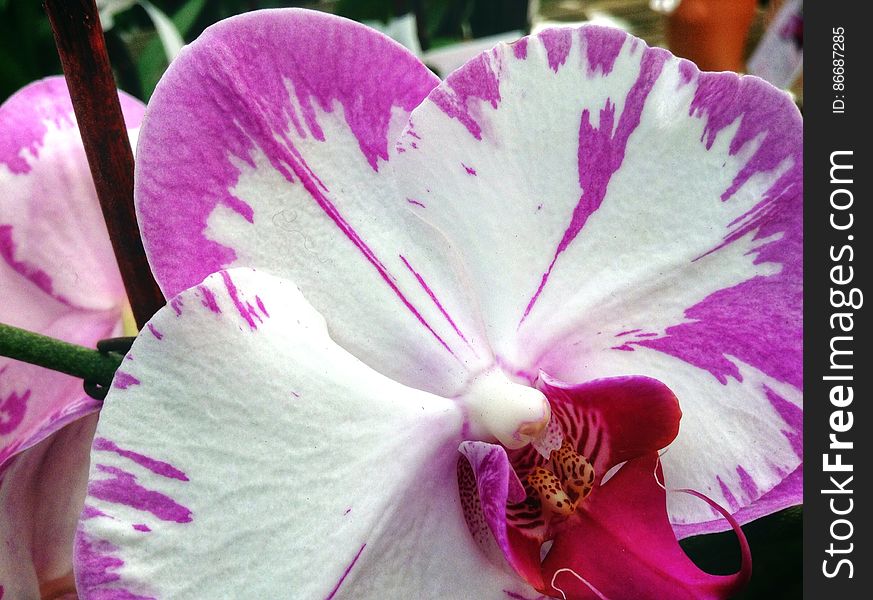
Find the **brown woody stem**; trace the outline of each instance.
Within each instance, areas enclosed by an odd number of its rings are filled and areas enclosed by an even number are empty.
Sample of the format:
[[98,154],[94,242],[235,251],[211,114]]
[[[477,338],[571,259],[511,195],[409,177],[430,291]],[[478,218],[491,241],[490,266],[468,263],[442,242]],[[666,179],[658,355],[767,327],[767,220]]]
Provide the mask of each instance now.
[[136,220],[133,201],[133,156],[108,58],[95,0],[45,0],[44,5],[50,21],[99,200],[121,274],[137,325],[140,329],[165,302],[148,264]]

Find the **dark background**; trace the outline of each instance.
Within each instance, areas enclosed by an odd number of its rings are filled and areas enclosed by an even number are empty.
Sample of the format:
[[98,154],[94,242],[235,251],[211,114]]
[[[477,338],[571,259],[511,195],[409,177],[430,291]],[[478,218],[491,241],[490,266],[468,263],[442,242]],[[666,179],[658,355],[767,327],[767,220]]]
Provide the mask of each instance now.
[[[869,83],[869,32],[861,13],[862,4],[843,0],[839,2],[806,2],[804,7],[805,115],[804,163],[805,223],[805,396],[804,431],[806,464],[805,475],[804,553],[805,599],[852,600],[871,597],[871,556],[870,475],[870,370],[869,366],[870,320],[865,314],[866,306],[855,311],[854,350],[854,401],[850,409],[854,414],[854,428],[839,439],[854,440],[855,448],[843,461],[854,464],[855,477],[850,486],[854,491],[855,508],[848,517],[854,524],[854,536],[845,542],[835,542],[836,547],[853,541],[854,578],[850,580],[843,577],[828,579],[822,573],[822,561],[828,557],[825,553],[831,542],[829,527],[834,518],[827,503],[830,497],[819,492],[831,486],[828,476],[821,471],[822,453],[826,452],[831,430],[828,419],[832,409],[828,395],[832,384],[820,380],[829,371],[831,331],[828,318],[833,311],[829,299],[831,261],[829,251],[831,244],[839,248],[850,233],[855,237],[854,284],[868,294],[870,286],[870,144],[865,133],[870,131],[868,112],[872,100]],[[831,191],[839,186],[830,184],[830,153],[837,150],[854,150],[854,156],[854,227],[852,231],[836,232],[829,225]],[[832,31],[836,26],[845,28],[846,91],[835,92],[832,88]],[[831,103],[837,93],[846,95],[846,113],[841,115],[831,114]],[[835,473],[839,482],[844,478]]]

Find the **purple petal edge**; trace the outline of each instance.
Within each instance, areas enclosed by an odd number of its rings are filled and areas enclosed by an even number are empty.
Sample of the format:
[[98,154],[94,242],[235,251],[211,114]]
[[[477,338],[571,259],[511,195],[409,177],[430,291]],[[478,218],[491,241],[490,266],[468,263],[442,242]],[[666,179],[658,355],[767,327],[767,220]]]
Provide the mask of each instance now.
[[[301,183],[351,240],[355,234],[321,192],[323,185],[310,170],[289,137],[282,145],[273,136],[290,125],[297,136],[325,141],[316,110],[331,112],[336,102],[342,105],[346,124],[358,141],[359,149],[374,170],[388,157],[388,127],[394,106],[411,112],[439,81],[400,45],[366,27],[332,15],[296,9],[255,11],[227,19],[207,29],[196,42],[187,47],[159,84],[151,101],[138,147],[136,202],[146,248],[160,285],[168,297],[202,281],[205,276],[228,266],[235,260],[235,250],[207,239],[203,234],[208,217],[217,205],[224,205],[252,222],[252,209],[231,192],[240,174],[236,159],[252,164],[251,151],[258,145],[288,180]],[[193,209],[176,219],[166,218],[167,189],[192,189],[187,201]],[[196,140],[180,143],[180,137],[195,127],[199,132]],[[214,85],[191,85],[203,79],[202,72],[215,73],[209,79]],[[287,82],[292,82],[299,112],[293,105]],[[167,152],[167,148],[181,148],[184,160]],[[224,87],[227,80],[244,89]],[[167,169],[169,161],[176,161],[176,168]]]
[[[802,464],[786,477],[783,481],[750,505],[734,513],[734,518],[742,525],[790,507],[801,505],[803,500],[803,469]],[[731,530],[730,524],[723,518],[710,521],[692,524],[673,524],[673,529],[679,539],[695,536]]]
[[[76,126],[74,112],[64,76],[51,76],[27,85],[12,96],[0,107],[0,130],[3,134],[0,138],[0,162],[6,165],[14,173],[27,173],[30,169],[26,160],[19,155],[25,150],[37,156],[47,129],[46,122],[52,122],[60,128],[71,128]],[[119,99],[126,124],[130,128],[138,128],[146,108],[139,100],[119,90]]]

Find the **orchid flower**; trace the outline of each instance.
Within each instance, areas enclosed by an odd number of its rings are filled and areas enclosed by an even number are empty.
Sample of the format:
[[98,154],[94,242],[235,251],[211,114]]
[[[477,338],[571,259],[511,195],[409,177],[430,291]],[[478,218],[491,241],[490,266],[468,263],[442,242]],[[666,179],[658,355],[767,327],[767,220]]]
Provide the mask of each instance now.
[[217,24],[184,49],[155,90],[139,139],[136,178],[137,212],[150,263],[169,302],[139,335],[103,406],[92,451],[88,493],[76,543],[76,579],[81,598],[538,598],[719,598],[732,594],[749,576],[748,546],[739,574],[721,577],[704,574],[681,552],[676,536],[724,529],[800,502],[801,121],[788,97],[757,78],[708,73],[617,30],[594,27],[550,30],[483,53],[441,83],[405,49],[367,28],[329,15],[298,10],[252,12]]
[[790,0],[781,5],[748,62],[749,72],[764,79],[780,88],[789,88],[802,73],[803,63],[803,8],[801,0]]
[[[125,294],[95,192],[64,78],[52,77],[26,86],[0,107],[0,321],[92,348],[98,339],[121,334]],[[88,459],[99,403],[85,395],[80,379],[0,357],[0,581],[0,597],[19,598],[50,597],[72,587],[72,547],[76,525],[84,501]],[[139,101],[120,93],[121,104],[128,126],[138,127],[145,107]]]

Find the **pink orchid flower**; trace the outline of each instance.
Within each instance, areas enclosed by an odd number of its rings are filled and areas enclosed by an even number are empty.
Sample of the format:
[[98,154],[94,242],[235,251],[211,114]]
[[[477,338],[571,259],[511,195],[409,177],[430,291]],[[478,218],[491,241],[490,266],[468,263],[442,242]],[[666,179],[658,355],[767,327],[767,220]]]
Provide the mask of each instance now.
[[[538,598],[720,598],[732,594],[750,575],[747,545],[739,574],[722,578],[701,572],[681,551],[676,536],[725,528],[800,502],[801,121],[789,98],[759,79],[708,73],[619,31],[595,27],[552,30],[485,52],[441,83],[409,52],[366,27],[323,14],[286,9],[252,13],[218,23],[182,52],[155,91],[139,138],[136,199],[143,238],[157,279],[170,300],[138,338],[103,407],[92,452],[88,494],[76,544],[77,581],[82,598]],[[666,489],[695,489],[711,502]]]
[[[90,174],[64,78],[52,77],[24,87],[0,107],[0,321],[92,348],[98,339],[122,334],[122,314],[126,299]],[[52,597],[72,587],[72,548],[76,525],[84,501],[88,459],[99,403],[85,395],[80,379],[0,357],[0,598]],[[138,128],[145,106],[125,94],[119,94],[127,125]]]

